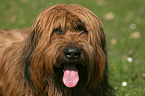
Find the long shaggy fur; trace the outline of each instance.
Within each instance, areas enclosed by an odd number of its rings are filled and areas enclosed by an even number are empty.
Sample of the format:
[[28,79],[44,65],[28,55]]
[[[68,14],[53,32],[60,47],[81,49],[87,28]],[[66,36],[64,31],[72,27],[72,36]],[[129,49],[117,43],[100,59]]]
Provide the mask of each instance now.
[[[31,28],[20,30],[11,30],[13,31],[0,30],[0,92],[1,96],[113,96],[114,91],[108,82],[107,52],[106,43],[103,27],[101,22],[96,15],[87,9],[79,5],[74,4],[70,5],[59,4],[49,8],[40,13],[36,19],[35,22]],[[69,62],[73,62],[74,66],[78,67],[79,73],[79,81],[77,85],[73,88],[69,88],[64,85],[62,80],[64,67],[67,64],[72,64]],[[75,61],[69,60],[63,55],[63,50],[70,46],[79,48],[81,51],[81,57]]]

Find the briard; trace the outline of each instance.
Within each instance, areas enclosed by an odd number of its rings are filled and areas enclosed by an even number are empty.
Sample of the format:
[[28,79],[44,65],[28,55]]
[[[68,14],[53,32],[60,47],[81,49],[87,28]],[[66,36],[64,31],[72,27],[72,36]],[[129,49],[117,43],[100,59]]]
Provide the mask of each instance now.
[[107,53],[106,43],[103,26],[101,22],[96,15],[87,9],[79,5],[74,4],[68,5],[63,4],[59,4],[45,10],[39,14],[31,28],[24,29],[20,30],[18,29],[7,31],[9,30],[0,29],[0,96],[114,96],[114,90],[109,84],[108,80]]

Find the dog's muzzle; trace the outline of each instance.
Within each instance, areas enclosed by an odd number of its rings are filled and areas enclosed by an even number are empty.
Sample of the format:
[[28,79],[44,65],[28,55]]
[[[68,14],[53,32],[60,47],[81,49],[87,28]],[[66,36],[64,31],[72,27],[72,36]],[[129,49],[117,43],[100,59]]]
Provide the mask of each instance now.
[[63,52],[66,58],[70,59],[68,60],[73,60],[78,59],[81,55],[81,50],[79,48],[75,47],[67,47],[67,48],[63,50]]
[[[64,67],[63,82],[65,85],[65,86],[70,88],[71,87],[75,87],[77,84],[79,80],[79,72],[78,74],[79,71],[76,66],[75,64],[71,63],[69,64],[65,64]],[[70,61],[74,61],[80,58],[81,56],[81,50],[79,48],[75,47],[67,47],[67,48],[63,50],[63,53],[68,60]]]

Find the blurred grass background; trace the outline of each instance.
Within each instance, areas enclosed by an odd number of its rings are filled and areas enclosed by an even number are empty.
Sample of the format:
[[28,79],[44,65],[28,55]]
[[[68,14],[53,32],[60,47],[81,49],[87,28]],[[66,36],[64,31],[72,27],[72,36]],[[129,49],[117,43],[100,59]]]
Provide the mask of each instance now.
[[[116,96],[145,96],[145,51],[144,53],[145,47],[145,0],[0,0],[0,28],[10,29],[15,28],[20,28],[31,27],[35,19],[39,13],[48,7],[53,6],[53,5],[62,3],[69,4],[79,4],[87,8],[93,12],[99,17],[102,22],[104,26],[108,44],[109,65],[110,73],[110,81],[113,87],[115,88],[116,92]],[[122,85],[124,81],[128,84],[126,85]]]

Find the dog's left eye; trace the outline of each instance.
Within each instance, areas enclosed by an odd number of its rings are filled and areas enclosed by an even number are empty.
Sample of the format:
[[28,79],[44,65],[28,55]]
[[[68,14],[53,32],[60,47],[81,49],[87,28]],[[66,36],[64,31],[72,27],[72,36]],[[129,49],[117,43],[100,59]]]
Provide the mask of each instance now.
[[59,28],[55,29],[52,31],[55,32],[57,34],[62,34],[62,30]]
[[77,26],[79,27],[77,28],[81,34],[83,34],[88,33],[87,29],[81,26]]
[[79,32],[82,34],[88,33],[89,32],[85,29],[81,28],[80,30],[79,28]]

